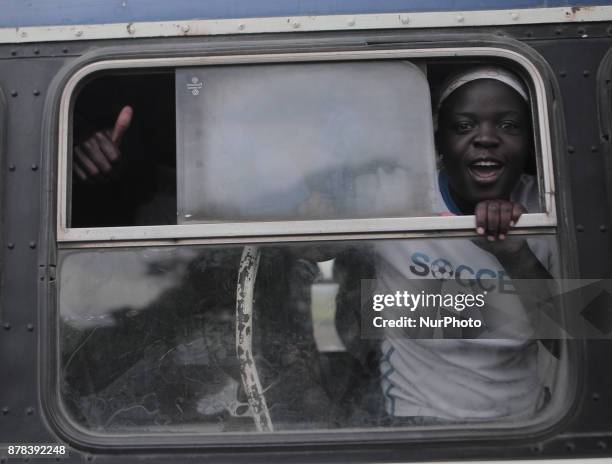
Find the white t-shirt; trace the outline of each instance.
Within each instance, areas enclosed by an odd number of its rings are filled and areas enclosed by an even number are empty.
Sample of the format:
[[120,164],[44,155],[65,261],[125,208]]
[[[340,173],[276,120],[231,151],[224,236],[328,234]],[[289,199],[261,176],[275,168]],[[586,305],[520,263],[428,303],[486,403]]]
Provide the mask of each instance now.
[[[451,279],[472,280],[475,284],[475,291],[487,290],[486,304],[482,312],[493,306],[512,312],[516,325],[511,329],[512,337],[503,338],[451,339],[416,339],[397,335],[397,329],[389,329],[382,345],[383,358],[380,365],[386,409],[391,416],[429,416],[455,421],[516,419],[528,417],[534,413],[543,393],[543,386],[537,374],[538,345],[521,301],[516,294],[500,291],[500,285],[510,282],[506,272],[495,256],[483,250],[467,238],[380,242],[375,245],[377,258],[377,293],[389,293],[399,289],[419,290],[419,279],[437,279],[441,263],[452,275]],[[530,176],[522,176],[511,198],[536,212],[538,207],[537,182]],[[546,238],[527,239],[531,250],[549,272],[554,272],[553,242]]]

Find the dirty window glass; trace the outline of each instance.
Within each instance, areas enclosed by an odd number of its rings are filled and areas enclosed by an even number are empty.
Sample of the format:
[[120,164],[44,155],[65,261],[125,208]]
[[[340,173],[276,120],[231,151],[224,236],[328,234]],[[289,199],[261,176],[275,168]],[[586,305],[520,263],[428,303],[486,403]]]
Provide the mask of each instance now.
[[178,223],[217,221],[274,220],[413,216],[430,216],[435,210],[435,161],[429,89],[424,73],[410,62],[323,63],[205,67],[176,70],[178,201]]
[[[474,423],[514,424],[534,418],[563,399],[563,357],[557,359],[537,341],[537,333],[523,322],[524,333],[513,338],[434,329],[426,336],[412,337],[408,329],[389,328],[365,330],[373,324],[403,316],[391,303],[382,313],[375,309],[376,294],[393,294],[399,288],[416,294],[449,292],[451,282],[464,293],[485,298],[485,312],[496,308],[513,315],[526,313],[517,279],[528,274],[510,277],[499,260],[473,239],[453,238],[258,246],[247,253],[244,246],[202,246],[64,251],[60,252],[58,299],[60,327],[60,398],[72,420],[88,431],[105,434],[128,434],[135,431],[164,432],[239,432],[309,430]],[[541,235],[527,238],[526,247],[551,274],[556,274],[557,238]],[[253,298],[245,296],[244,275],[254,278]],[[244,363],[244,354],[250,350],[253,363]],[[252,339],[248,344],[243,334],[250,333]],[[255,369],[260,384],[253,383]]]

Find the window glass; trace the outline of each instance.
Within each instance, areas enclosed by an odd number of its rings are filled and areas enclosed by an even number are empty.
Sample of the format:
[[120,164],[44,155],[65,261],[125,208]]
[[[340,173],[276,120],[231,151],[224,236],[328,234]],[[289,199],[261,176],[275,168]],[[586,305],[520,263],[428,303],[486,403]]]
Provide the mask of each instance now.
[[[374,316],[396,320],[398,308],[389,307],[380,313],[373,311],[372,300],[363,296],[365,278],[376,282],[373,292],[393,294],[395,289],[442,294],[450,281],[458,284],[463,294],[486,295],[485,313],[498,307],[515,317],[526,310],[520,296],[506,290],[513,285],[506,266],[470,238],[402,240],[260,247],[252,304],[252,352],[272,430],[309,430],[441,424],[496,422],[512,425],[538,416],[564,387],[556,382],[559,363],[537,340],[538,335],[533,329],[505,340],[494,334],[474,336],[470,329],[450,330],[414,339],[408,329],[385,329],[369,333]],[[239,354],[246,344],[236,344],[237,318],[237,285],[244,246],[192,246],[142,249],[96,249],[62,252],[59,269],[59,288],[61,367],[61,398],[73,420],[90,431],[105,433],[144,431],[176,431],[211,432],[257,431],[253,403],[249,402]],[[554,236],[535,236],[524,242],[545,266],[554,273],[557,247]],[[438,418],[429,422],[412,421],[411,415]],[[332,256],[333,262],[322,267],[315,262]],[[531,278],[528,270],[514,278]]]
[[411,62],[390,62],[323,63],[187,68],[176,71],[179,208],[179,222],[376,217],[432,215],[435,209],[435,163],[429,89],[424,73]]
[[[59,250],[60,396],[64,409],[78,426],[98,434],[128,434],[139,431],[200,433],[346,429],[473,424],[498,424],[511,427],[538,420],[566,398],[567,357],[558,341],[564,306],[554,293],[560,276],[557,237],[553,228],[533,234],[507,236],[521,216],[543,211],[537,154],[533,101],[522,77],[504,67],[458,62],[433,62],[420,67],[403,60],[209,66],[183,68],[140,76],[114,75],[100,78],[78,97],[74,113],[72,225],[80,227],[180,224],[163,230],[195,232],[187,238],[208,238],[207,229],[248,220],[239,234],[265,235],[254,222],[307,220],[417,217],[424,238],[272,244],[146,246],[138,242],[161,228],[132,231],[137,247],[117,248],[113,228],[107,242],[71,251],[69,243]],[[471,238],[441,237],[435,225],[473,214]],[[80,115],[108,98],[108,118],[85,129]],[[297,224],[287,222],[297,233],[310,234]],[[554,225],[554,214],[537,225]]]

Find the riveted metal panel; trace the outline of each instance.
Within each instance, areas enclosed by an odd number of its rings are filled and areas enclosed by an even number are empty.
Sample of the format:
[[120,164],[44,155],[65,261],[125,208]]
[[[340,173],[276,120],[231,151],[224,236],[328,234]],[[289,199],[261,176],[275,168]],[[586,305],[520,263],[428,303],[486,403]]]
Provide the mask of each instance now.
[[[54,172],[56,160],[48,158],[57,129],[48,113],[43,116],[42,106],[51,81],[60,68],[88,49],[95,49],[103,44],[93,42],[39,44],[38,54],[34,45],[0,46],[0,85],[6,93],[7,122],[6,155],[3,165],[5,201],[3,261],[5,265],[2,318],[7,327],[0,327],[0,442],[57,442],[67,437],[58,436],[57,427],[39,401],[47,386],[46,379],[38,376],[47,366],[41,366],[53,322],[45,319],[52,308],[44,304],[37,313],[37,299],[46,300],[53,292],[55,243],[54,238]],[[431,460],[609,456],[612,443],[612,426],[610,414],[612,376],[606,368],[611,347],[609,341],[589,342],[579,381],[583,387],[572,415],[533,438],[486,440],[476,437],[472,440],[407,442],[399,437],[386,439],[384,443],[368,440],[360,444],[339,442],[309,447],[305,437],[302,445],[203,450],[194,445],[174,448],[173,452],[134,447],[129,451],[88,448],[81,443],[64,462],[133,462],[138,459],[156,462],[277,462],[402,462]],[[478,43],[484,39],[478,33],[486,31],[519,38],[538,51],[554,72],[549,76],[555,101],[564,103],[549,110],[561,112],[555,130],[561,138],[555,142],[556,164],[562,169],[556,183],[567,198],[559,198],[560,210],[568,217],[559,217],[560,228],[572,229],[563,237],[569,242],[577,238],[579,263],[576,276],[600,277],[608,273],[611,256],[609,234],[601,230],[601,224],[610,227],[609,221],[604,163],[595,107],[595,75],[605,53],[612,45],[608,30],[612,24],[597,24],[506,27],[466,30],[474,35],[453,37],[458,44]],[[262,49],[292,51],[323,49],[371,49],[425,42],[436,43],[441,40],[440,31],[408,33],[403,30],[354,34],[319,33],[300,37],[270,36],[231,38],[177,38],[166,41],[179,55],[189,48],[237,50]],[[162,41],[138,39],[133,44],[159,46]],[[41,146],[43,127],[49,137],[48,144]],[[120,41],[111,41],[104,45],[125,45]],[[58,103],[50,101],[48,109]]]

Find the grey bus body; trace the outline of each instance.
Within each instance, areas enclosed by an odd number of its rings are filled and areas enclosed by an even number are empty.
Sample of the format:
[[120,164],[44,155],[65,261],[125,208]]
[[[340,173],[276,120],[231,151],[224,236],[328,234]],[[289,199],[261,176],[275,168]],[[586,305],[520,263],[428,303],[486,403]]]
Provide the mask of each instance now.
[[[511,431],[473,427],[465,430],[435,431],[370,430],[300,433],[235,437],[228,441],[220,438],[162,434],[143,440],[138,436],[90,436],[67,423],[59,407],[55,366],[58,360],[56,292],[58,248],[87,246],[88,238],[68,238],[68,244],[58,239],[58,167],[62,137],[60,108],[66,83],[81,69],[94,63],[163,60],[198,59],[265,56],[340,53],[480,48],[516,53],[532,64],[543,78],[547,99],[551,150],[554,167],[556,226],[566,277],[601,280],[612,277],[612,97],[612,20],[490,25],[471,25],[460,22],[454,27],[359,27],[359,16],[355,24],[342,29],[305,31],[308,20],[289,19],[293,31],[248,33],[251,19],[236,19],[239,34],[198,35],[187,27],[168,37],[139,37],[127,29],[127,36],[89,39],[87,26],[78,37],[36,41],[29,36],[0,46],[0,205],[2,212],[0,235],[1,254],[0,343],[0,460],[12,462],[6,448],[12,444],[68,444],[68,455],[56,458],[61,462],[266,462],[410,462],[514,459],[579,459],[612,456],[612,371],[609,367],[611,340],[567,340],[571,373],[568,400],[561,412],[535,426]],[[149,237],[137,246],[167,246],[173,243],[213,244],[262,242],[266,240],[223,233],[203,239],[188,236],[171,239],[168,234]],[[293,241],[360,239],[365,231],[329,230],[319,235],[307,228],[293,232]],[[128,234],[110,247],[129,247],[139,241]],[[405,230],[378,230],[376,237],[400,237]],[[266,241],[286,241],[286,232],[270,232]],[[551,232],[550,224],[539,224],[542,233]],[[101,238],[104,247],[114,239]]]

